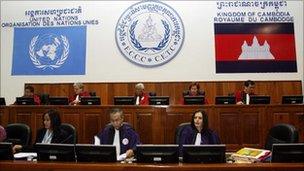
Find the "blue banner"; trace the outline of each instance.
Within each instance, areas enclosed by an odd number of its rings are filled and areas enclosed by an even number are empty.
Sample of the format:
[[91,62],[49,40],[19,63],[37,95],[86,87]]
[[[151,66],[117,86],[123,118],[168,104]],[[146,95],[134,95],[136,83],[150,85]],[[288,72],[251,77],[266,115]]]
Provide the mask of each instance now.
[[85,61],[86,57],[86,26],[77,26],[73,27],[51,27],[29,28],[14,28],[14,39],[13,54],[12,75],[84,75],[86,63]]

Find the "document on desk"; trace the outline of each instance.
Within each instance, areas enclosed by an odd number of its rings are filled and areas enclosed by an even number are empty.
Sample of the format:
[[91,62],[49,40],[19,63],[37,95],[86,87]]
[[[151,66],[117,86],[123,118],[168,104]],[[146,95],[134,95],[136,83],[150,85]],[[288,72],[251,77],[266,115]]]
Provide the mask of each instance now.
[[14,154],[14,158],[16,159],[27,158],[31,157],[29,158],[36,158],[37,157],[37,153],[33,152],[22,152]]
[[249,163],[258,162],[262,162],[266,160],[271,155],[271,151],[263,149],[250,148],[244,147],[231,155],[231,156],[235,161],[242,162],[251,162]]
[[122,161],[126,159],[126,153],[124,153],[118,156],[117,157],[117,161]]

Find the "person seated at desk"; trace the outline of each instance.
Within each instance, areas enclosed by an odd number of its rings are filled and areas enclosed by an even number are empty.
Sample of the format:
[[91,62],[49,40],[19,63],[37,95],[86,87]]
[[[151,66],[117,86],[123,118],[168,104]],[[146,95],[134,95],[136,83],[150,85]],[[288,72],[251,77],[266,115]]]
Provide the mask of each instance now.
[[147,93],[145,93],[144,89],[144,85],[143,83],[139,83],[135,85],[135,105],[149,105],[149,97]]
[[185,127],[182,131],[180,135],[179,145],[181,150],[183,144],[192,144],[196,145],[209,144],[220,144],[220,139],[217,133],[209,128],[208,125],[208,117],[205,111],[201,110],[196,110],[192,115],[191,124],[186,126]]
[[4,128],[0,125],[0,142],[1,142],[6,139],[6,132]]
[[251,95],[255,95],[254,90],[255,86],[255,82],[250,80],[248,80],[244,82],[244,89],[240,91],[236,92],[235,96],[236,100],[236,104],[240,105],[245,104],[249,104],[250,98]]
[[124,120],[124,115],[122,110],[117,108],[115,108],[111,110],[110,114],[110,118],[111,124],[106,126],[101,132],[97,134],[97,140],[95,136],[95,142],[94,144],[111,144],[116,146],[117,157],[121,155],[121,156],[125,156],[122,158],[129,158],[133,156],[134,156],[134,152],[136,149],[136,145],[140,143],[139,136],[129,124],[123,122]]
[[[24,95],[21,97],[33,98],[34,100],[34,104],[36,105],[40,105],[41,103],[40,97],[34,93],[34,87],[29,85],[27,85],[24,90]],[[17,104],[16,102],[13,104]]]
[[208,101],[205,95],[205,92],[200,89],[200,86],[198,82],[194,82],[190,84],[188,89],[187,91],[183,93],[183,96],[181,100],[181,104],[183,105],[185,104],[184,100],[184,96],[205,96],[204,103],[204,104],[208,104]]
[[74,83],[73,85],[75,94],[69,98],[69,104],[72,105],[78,105],[80,103],[81,97],[85,97],[90,96],[89,92],[85,91],[84,90],[84,86],[83,84],[78,82],[79,83]]
[[[35,143],[44,143],[48,144],[53,143],[71,143],[73,142],[68,142],[69,137],[68,133],[64,130],[60,128],[61,126],[61,120],[59,114],[60,113],[56,110],[51,109],[43,114],[43,122],[44,128],[42,128],[37,131]],[[27,151],[32,148],[28,147],[24,147],[21,145],[14,145],[13,150],[14,153],[21,150],[25,149]]]

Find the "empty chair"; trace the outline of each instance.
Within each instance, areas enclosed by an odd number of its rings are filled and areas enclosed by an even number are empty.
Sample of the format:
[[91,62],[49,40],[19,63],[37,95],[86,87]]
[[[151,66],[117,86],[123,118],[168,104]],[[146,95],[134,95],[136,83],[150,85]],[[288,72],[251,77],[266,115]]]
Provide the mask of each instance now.
[[265,148],[266,149],[271,150],[272,148],[272,144],[277,143],[297,143],[298,141],[298,132],[294,126],[289,124],[281,123],[274,126],[269,130],[266,141]]
[[89,91],[90,96],[95,97],[96,96],[96,92],[95,91],[91,91],[90,93]]
[[156,96],[156,92],[149,92],[149,96]]
[[185,122],[187,123],[183,123],[179,124],[175,131],[175,144],[179,144],[181,133],[185,127],[191,124],[190,122]]
[[7,137],[5,141],[6,142],[12,142],[13,144],[17,144],[21,145],[26,146],[30,144],[31,136],[31,130],[29,126],[23,123],[11,123],[13,124],[8,124],[6,128]]
[[60,127],[61,129],[65,130],[68,134],[69,135],[66,139],[61,142],[62,143],[72,144],[76,144],[77,142],[77,133],[76,128],[72,125],[68,123],[62,123]]
[[47,93],[43,93],[40,95],[41,105],[48,105],[49,103],[49,94]]

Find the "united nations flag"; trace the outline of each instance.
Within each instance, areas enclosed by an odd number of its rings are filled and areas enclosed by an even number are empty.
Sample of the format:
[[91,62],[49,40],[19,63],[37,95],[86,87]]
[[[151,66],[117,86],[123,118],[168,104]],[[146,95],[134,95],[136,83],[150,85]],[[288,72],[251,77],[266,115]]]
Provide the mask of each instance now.
[[13,54],[12,75],[84,75],[85,73],[86,38],[86,26],[78,26],[76,27],[54,27],[32,28],[14,28],[14,39]]

